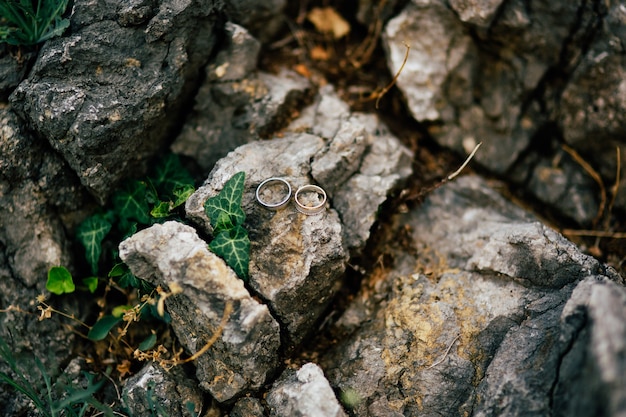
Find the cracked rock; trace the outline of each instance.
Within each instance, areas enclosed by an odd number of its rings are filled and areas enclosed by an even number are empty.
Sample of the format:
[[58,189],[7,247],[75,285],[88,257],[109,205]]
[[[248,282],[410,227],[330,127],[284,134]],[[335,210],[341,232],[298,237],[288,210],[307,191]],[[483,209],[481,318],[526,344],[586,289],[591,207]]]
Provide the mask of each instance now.
[[306,363],[298,371],[288,370],[274,383],[267,396],[267,403],[270,409],[270,416],[287,416],[300,417],[311,416],[342,417],[346,416],[320,367],[312,363]]
[[153,284],[167,288],[174,283],[182,288],[182,293],[167,298],[166,306],[172,318],[172,326],[180,342],[190,354],[198,352],[217,331],[228,304],[233,307],[221,336],[210,349],[195,361],[197,367],[196,374],[201,388],[209,392],[219,402],[228,401],[248,391],[259,389],[274,371],[278,363],[278,351],[280,344],[279,328],[266,306],[252,298],[241,281],[222,259],[208,250],[207,243],[199,238],[194,228],[173,221],[153,226],[137,233],[120,244],[120,257],[130,268],[133,274]]
[[261,44],[242,27],[232,23],[227,23],[225,28],[226,42],[213,61],[209,63],[205,69],[207,78],[196,95],[193,112],[188,118],[181,132],[171,147],[172,151],[193,158],[205,172],[210,171],[218,160],[237,147],[269,135],[285,125],[295,110],[309,97],[312,87],[307,79],[290,70],[283,69],[277,74],[256,71],[256,65]]
[[[465,414],[474,416],[589,415],[584,412],[567,413],[552,400],[554,394],[563,401],[579,395],[585,410],[618,410],[626,382],[614,370],[624,366],[620,353],[625,345],[608,333],[622,334],[625,292],[617,275],[594,259],[579,252],[573,244],[494,192],[479,177],[461,177],[430,194],[421,206],[394,218],[396,234],[388,249],[395,259],[394,265],[379,265],[364,282],[363,288],[337,322],[334,337],[342,342],[320,361],[332,386],[350,399],[349,408],[358,416],[445,415]],[[608,403],[591,393],[581,393],[588,382],[599,387],[612,386]],[[594,307],[575,307],[594,303],[579,286],[600,281],[604,287],[597,289],[598,300]],[[584,320],[601,314],[612,319]],[[577,332],[587,336],[577,339]]]
[[154,411],[155,407],[159,407],[161,414],[169,416],[196,416],[203,410],[204,400],[202,391],[195,385],[193,380],[188,378],[180,367],[175,367],[169,370],[165,370],[154,363],[148,363],[141,371],[134,375],[125,382],[122,395],[131,415],[151,415]]
[[62,156],[76,173],[85,187],[102,203],[123,178],[145,171],[145,164],[164,144],[170,134],[199,74],[199,69],[206,63],[215,41],[214,24],[218,11],[217,6],[203,0],[183,2],[163,0],[147,12],[140,3],[134,3],[138,14],[154,13],[139,26],[120,26],[117,19],[130,13],[124,0],[95,4],[87,0],[75,1],[71,18],[72,31],[69,35],[49,40],[44,44],[28,77],[12,93],[10,101],[19,115]]
[[210,223],[206,217],[203,206],[206,199],[218,193],[229,178],[239,171],[246,172],[245,190],[242,201],[242,206],[247,216],[245,226],[248,230],[251,243],[249,276],[249,285],[267,302],[279,321],[284,325],[290,340],[297,344],[307,335],[338,289],[347,259],[347,252],[342,243],[342,226],[337,212],[330,207],[319,215],[307,216],[296,211],[292,203],[280,211],[269,211],[255,201],[255,188],[265,179],[278,176],[289,181],[294,192],[300,186],[314,182],[310,175],[310,162],[325,146],[324,140],[313,135],[299,134],[269,141],[258,141],[240,147],[218,162],[203,186],[186,201],[187,216],[210,233]]
[[[283,138],[255,142],[239,147],[218,162],[205,183],[186,203],[186,215],[208,233],[212,232],[210,223],[204,212],[204,202],[219,191],[230,177],[240,171],[246,172],[246,188],[242,203],[247,216],[246,226],[249,230],[251,243],[250,286],[265,300],[284,326],[291,344],[298,344],[307,336],[339,288],[349,251],[356,253],[365,245],[381,204],[386,200],[388,195],[410,175],[411,153],[391,135],[375,116],[349,113],[347,106],[337,98],[330,89],[317,102],[303,111],[303,116],[292,123]],[[306,216],[296,212],[292,201],[284,210],[270,212],[255,201],[255,189],[262,181],[271,177],[283,177],[290,183],[294,194],[299,186],[313,183],[322,186],[327,191],[330,208],[320,215]],[[343,112],[324,113],[329,109],[319,103],[335,103]],[[313,133],[332,136],[318,136],[301,132],[310,126]]]

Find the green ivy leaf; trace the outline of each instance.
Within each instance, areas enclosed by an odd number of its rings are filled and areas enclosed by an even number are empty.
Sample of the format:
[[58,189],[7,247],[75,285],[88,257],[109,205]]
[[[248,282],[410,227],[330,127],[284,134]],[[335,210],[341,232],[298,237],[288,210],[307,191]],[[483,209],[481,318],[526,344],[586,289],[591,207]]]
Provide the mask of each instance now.
[[82,280],[83,284],[86,286],[90,293],[94,294],[96,290],[98,285],[98,277],[88,277],[83,279]]
[[177,154],[169,153],[160,160],[155,167],[153,175],[150,178],[161,196],[175,201],[175,196],[174,192],[177,188],[190,186],[193,187],[194,183],[192,176],[183,166]]
[[71,293],[75,291],[75,286],[70,272],[66,268],[62,266],[52,267],[48,270],[48,276],[46,284],[46,289],[51,292],[55,294],[60,295],[66,293]]
[[192,183],[191,184],[183,185],[174,189],[173,194],[174,197],[173,202],[173,209],[185,203],[188,198],[195,192],[195,188]]
[[209,244],[210,250],[224,259],[226,263],[230,266],[241,279],[247,280],[248,276],[249,257],[250,247],[250,242],[247,231],[240,224],[231,229],[223,231],[216,236]]
[[236,225],[232,223],[232,217],[225,212],[220,212],[220,213],[214,227],[214,234],[217,235],[223,231],[232,230]]
[[225,222],[224,213],[230,217],[230,222],[234,225],[241,225],[245,220],[245,214],[241,206],[241,202],[244,188],[245,172],[238,172],[228,180],[218,195],[207,199],[204,206],[207,215],[214,229],[218,229],[218,224],[223,230]]
[[141,342],[138,347],[139,350],[144,352],[152,348],[153,348],[156,343],[157,339],[157,337],[155,333],[151,333],[148,337]]
[[157,205],[156,204],[150,212],[151,216],[158,219],[168,217],[170,214],[172,204],[170,202],[166,202],[160,201]]
[[120,262],[116,264],[115,264],[108,274],[109,279],[110,278],[114,278],[119,277],[128,272],[129,272],[129,268],[128,267],[125,263],[121,262]]
[[107,315],[100,318],[93,326],[88,333],[87,337],[92,341],[96,341],[103,340],[108,334],[118,323],[122,321],[122,317],[115,317],[111,315]]
[[145,182],[137,181],[133,181],[120,191],[114,195],[113,202],[116,212],[120,219],[128,220],[133,219],[144,225],[150,224],[149,207],[147,200],[147,186]]
[[104,214],[95,214],[84,221],[77,227],[77,238],[85,248],[85,257],[91,267],[92,274],[97,275],[98,273],[98,263],[102,250],[102,241],[111,229],[111,224]]

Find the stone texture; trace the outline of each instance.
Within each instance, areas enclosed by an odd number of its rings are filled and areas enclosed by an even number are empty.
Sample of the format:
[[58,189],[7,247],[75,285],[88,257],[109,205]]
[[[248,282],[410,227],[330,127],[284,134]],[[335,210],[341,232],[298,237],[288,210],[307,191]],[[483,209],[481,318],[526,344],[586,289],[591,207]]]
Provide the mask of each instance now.
[[330,190],[333,197],[333,204],[340,216],[344,225],[344,243],[350,250],[352,255],[357,255],[364,246],[370,235],[370,230],[377,219],[378,209],[392,191],[400,187],[411,174],[412,155],[375,115],[349,111],[349,106],[339,98],[330,84],[321,88],[319,94],[311,105],[303,109],[302,114],[289,125],[288,130],[296,132],[306,131],[332,140],[327,147],[312,163],[312,175],[326,190]]
[[[586,415],[585,410],[618,410],[625,382],[613,369],[621,369],[623,343],[608,342],[614,336],[599,336],[609,332],[620,333],[623,327],[608,320],[586,320],[585,310],[594,298],[580,289],[590,285],[601,295],[602,313],[612,317],[623,317],[625,291],[618,276],[594,259],[579,252],[574,245],[498,195],[477,177],[461,177],[430,194],[421,206],[396,216],[394,229],[386,253],[394,258],[393,264],[380,264],[364,282],[363,287],[336,324],[334,336],[340,342],[321,362],[332,385],[349,398],[351,411],[360,416],[443,415],[503,416],[538,415]],[[586,407],[580,413],[556,403],[580,394],[580,403]],[[582,387],[613,387],[607,402]],[[588,338],[590,334],[597,334],[595,341]]]
[[245,397],[238,400],[233,407],[228,415],[231,417],[264,417],[265,415],[264,409],[261,403],[258,399],[250,397]]
[[[623,25],[626,21],[626,13],[622,3],[614,3],[610,7],[588,50],[573,73],[560,98],[560,105],[556,111],[558,123],[562,130],[565,141],[579,152],[611,184],[615,182],[616,164],[616,147],[620,147],[622,156],[626,151],[626,143],[624,139],[626,121],[625,117],[626,103],[626,83],[624,76],[626,72],[626,59],[624,55],[626,36]],[[616,207],[626,208],[626,184],[621,181],[616,200]],[[626,174],[626,166],[622,165],[621,178]]]
[[207,198],[216,194],[230,177],[240,171],[246,172],[246,178],[242,206],[247,216],[246,225],[251,242],[249,284],[268,304],[286,331],[289,339],[294,343],[298,343],[307,335],[338,289],[347,259],[347,252],[342,243],[342,225],[336,211],[331,208],[316,216],[308,216],[298,213],[291,204],[281,211],[269,211],[255,202],[255,188],[266,178],[280,176],[289,181],[294,191],[300,186],[313,182],[309,175],[311,159],[325,147],[324,139],[307,134],[299,134],[269,141],[254,142],[240,147],[219,161],[207,180],[186,202],[187,216],[209,232],[210,224],[205,214],[203,205]]
[[[66,160],[86,187],[102,203],[121,180],[131,174],[136,175],[146,169],[144,165],[165,143],[178,121],[180,111],[199,75],[199,68],[207,62],[215,39],[213,32],[218,8],[211,2],[199,0],[181,3],[173,0],[164,0],[155,5],[152,16],[139,26],[120,26],[117,20],[129,16],[128,3],[121,1],[102,3],[82,0],[74,2],[71,20],[71,34],[45,42],[27,79],[20,84],[10,97],[16,112]],[[134,4],[138,14],[147,13],[140,1]]]
[[46,272],[50,266],[70,263],[71,258],[69,246],[65,236],[64,226],[53,210],[69,211],[74,210],[85,200],[80,185],[60,157],[50,150],[48,146],[37,139],[25,129],[20,120],[9,107],[0,108],[0,181],[0,238],[15,278],[28,287],[38,286],[39,290],[44,290]]
[[312,363],[306,363],[298,371],[288,370],[274,383],[267,396],[267,403],[270,409],[270,416],[292,416],[296,417],[315,416],[342,417],[346,415],[336,398],[334,393],[319,366]]
[[256,65],[261,44],[243,28],[235,24],[227,23],[225,29],[226,41],[214,60],[209,63],[205,69],[207,77],[196,96],[194,109],[171,148],[176,153],[193,158],[204,172],[210,171],[218,160],[237,147],[271,134],[285,125],[292,115],[310,95],[312,87],[308,80],[285,68],[277,74],[256,71]]
[[[594,220],[600,197],[597,188],[581,176],[589,175],[570,164],[555,167],[559,172],[546,173],[546,165],[555,163],[562,151],[558,148],[563,138],[601,175],[606,184],[614,184],[616,176],[616,147],[626,151],[623,141],[623,41],[624,12],[621,3],[605,4],[590,2],[493,1],[430,0],[409,2],[399,15],[388,22],[382,39],[392,74],[401,66],[406,51],[401,41],[412,45],[408,60],[397,84],[406,98],[409,110],[416,120],[429,122],[428,131],[439,144],[462,154],[468,154],[479,141],[484,144],[473,160],[496,174],[513,181],[560,213],[586,227]],[[626,205],[626,184],[621,183],[614,206],[620,209]],[[572,198],[556,198],[564,189],[573,193]],[[571,181],[568,175],[571,171],[578,172]]]
[[127,380],[122,391],[122,397],[131,415],[151,415],[155,412],[170,416],[197,416],[204,408],[204,400],[202,391],[195,385],[193,380],[188,378],[180,366],[165,370],[154,363],[149,363],[140,371]]
[[461,23],[443,1],[439,0],[410,2],[399,15],[389,21],[385,28],[383,39],[390,71],[395,74],[399,71],[406,53],[405,42],[411,46],[410,56],[396,83],[405,96],[411,113],[416,120],[421,121],[437,120],[441,118],[441,112],[446,106],[446,99],[444,91],[444,84],[449,73],[455,70],[471,50],[472,44],[471,38],[466,34]]
[[183,293],[166,299],[166,306],[172,318],[172,326],[181,344],[192,354],[201,349],[213,335],[222,319],[226,303],[232,303],[233,310],[221,336],[209,350],[195,361],[197,367],[196,374],[202,388],[210,392],[215,399],[222,402],[231,400],[247,391],[259,389],[274,371],[278,363],[278,350],[281,344],[278,325],[266,307],[250,296],[243,283],[225,263],[221,258],[209,251],[206,242],[200,239],[194,229],[179,222],[167,222],[161,225],[155,225],[137,233],[120,244],[120,256],[135,275],[155,285],[168,286],[175,283],[182,287]]
[[[247,214],[246,226],[251,234],[250,285],[268,304],[285,328],[289,343],[295,345],[304,340],[338,290],[349,252],[358,253],[364,246],[381,205],[392,191],[401,185],[411,172],[410,152],[372,115],[351,114],[346,103],[342,102],[331,89],[325,89],[312,105],[304,109],[301,117],[293,121],[282,138],[254,142],[240,147],[218,162],[205,183],[186,203],[187,217],[211,234],[211,227],[204,211],[204,202],[219,191],[230,177],[240,171],[246,172],[246,190],[241,204]],[[292,204],[278,212],[269,212],[255,201],[255,188],[265,179],[279,176],[289,181],[294,192],[300,186],[315,182],[325,189],[333,208],[317,216],[305,216],[297,213]],[[308,130],[319,136],[301,132]]]
[[0,46],[0,101],[6,101],[13,90],[24,78],[29,67],[35,59],[36,54],[32,51],[20,50],[20,52],[14,51],[6,44],[2,43]]
[[497,13],[499,8],[505,2],[502,0],[450,0],[450,6],[458,15],[459,19],[463,22],[470,23],[481,28],[488,28]]
[[267,42],[283,27],[285,20],[283,12],[287,5],[287,0],[269,0],[261,2],[254,0],[234,0],[229,2],[228,8],[229,15],[233,18],[234,22],[246,27],[258,39],[263,42]]

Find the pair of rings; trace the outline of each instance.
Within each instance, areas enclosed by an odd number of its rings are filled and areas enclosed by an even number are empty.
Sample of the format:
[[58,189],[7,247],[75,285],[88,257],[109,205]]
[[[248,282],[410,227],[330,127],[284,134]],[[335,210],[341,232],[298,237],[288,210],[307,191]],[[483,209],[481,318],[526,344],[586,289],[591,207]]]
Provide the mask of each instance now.
[[[277,177],[272,177],[261,182],[256,190],[256,199],[261,205],[270,210],[278,210],[287,205],[291,198],[292,190],[291,185],[285,179]],[[294,196],[295,207],[297,211],[306,215],[314,215],[322,212],[325,208],[327,200],[326,192],[320,187],[316,185],[304,185],[297,189]],[[278,188],[282,188],[281,199],[274,198],[269,199],[267,194],[276,194],[276,191],[271,193],[270,187],[274,189]]]

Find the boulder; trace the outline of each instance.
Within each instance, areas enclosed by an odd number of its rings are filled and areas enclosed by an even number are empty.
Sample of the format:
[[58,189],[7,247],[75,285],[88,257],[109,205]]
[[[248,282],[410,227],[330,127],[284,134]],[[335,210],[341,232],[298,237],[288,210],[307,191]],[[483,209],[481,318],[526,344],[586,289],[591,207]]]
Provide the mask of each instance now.
[[167,289],[176,286],[182,288],[182,293],[168,297],[165,304],[172,319],[172,326],[180,342],[191,355],[200,351],[218,330],[224,316],[228,319],[221,335],[207,352],[196,358],[196,374],[201,388],[209,392],[219,403],[232,400],[246,392],[259,389],[273,373],[278,365],[280,342],[279,327],[267,307],[254,299],[245,288],[243,283],[221,258],[209,251],[206,242],[200,239],[193,228],[174,221],[156,225],[135,234],[120,244],[120,257],[136,276]]
[[67,161],[85,186],[102,204],[123,178],[145,172],[145,164],[166,142],[179,122],[182,109],[196,87],[201,68],[208,60],[216,38],[214,33],[219,9],[212,2],[201,0],[185,2],[163,0],[146,9],[146,3],[118,1],[99,3],[87,0],[74,1],[70,35],[50,40],[44,44],[28,77],[12,93],[10,100],[18,114]]
[[[395,216],[393,236],[385,251],[394,258],[393,264],[380,263],[365,280],[361,290],[337,322],[334,335],[339,344],[319,363],[326,371],[331,385],[350,398],[351,412],[361,416],[438,415],[508,416],[531,415],[589,415],[586,411],[617,416],[626,383],[617,370],[623,368],[623,342],[609,342],[625,327],[617,324],[625,318],[624,301],[626,294],[621,279],[614,271],[582,253],[570,242],[494,192],[479,177],[461,177],[431,193],[421,206]],[[573,397],[584,408],[564,407],[564,402]],[[595,319],[601,313],[618,321]],[[607,397],[594,396],[601,389]]]
[[270,410],[270,416],[288,416],[299,417],[312,416],[345,417],[346,415],[336,398],[320,367],[312,363],[307,363],[297,370],[288,370],[274,383],[267,396],[267,403]]

